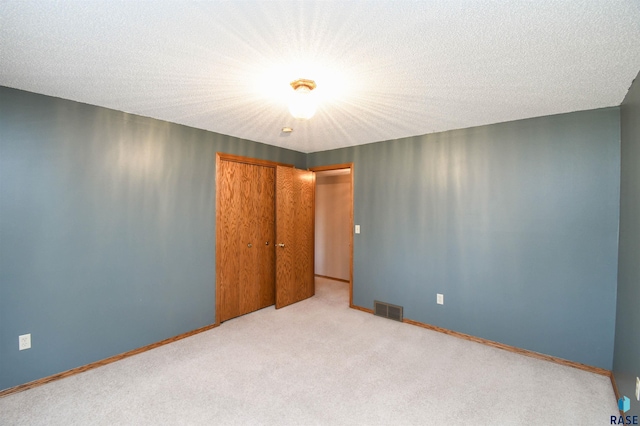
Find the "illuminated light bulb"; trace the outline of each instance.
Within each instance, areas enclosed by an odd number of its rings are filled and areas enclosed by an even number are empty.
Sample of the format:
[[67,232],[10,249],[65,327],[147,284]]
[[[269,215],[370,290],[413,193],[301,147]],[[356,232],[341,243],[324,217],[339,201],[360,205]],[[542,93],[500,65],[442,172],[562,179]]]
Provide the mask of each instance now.
[[313,80],[299,79],[290,83],[294,91],[289,106],[290,112],[294,118],[303,119],[309,119],[315,114],[316,108],[316,101],[312,92],[312,90],[316,88],[316,84]]

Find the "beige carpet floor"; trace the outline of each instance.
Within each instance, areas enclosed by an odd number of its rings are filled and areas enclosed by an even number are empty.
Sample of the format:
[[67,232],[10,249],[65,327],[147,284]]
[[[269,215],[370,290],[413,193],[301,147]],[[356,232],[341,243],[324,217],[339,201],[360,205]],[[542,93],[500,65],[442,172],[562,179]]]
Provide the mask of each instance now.
[[417,425],[606,425],[612,415],[617,415],[615,399],[609,378],[467,341],[407,324],[400,323],[348,308],[348,284],[319,278],[315,297],[277,311],[272,307],[226,322],[217,328],[103,367],[0,399],[0,424],[7,425]]

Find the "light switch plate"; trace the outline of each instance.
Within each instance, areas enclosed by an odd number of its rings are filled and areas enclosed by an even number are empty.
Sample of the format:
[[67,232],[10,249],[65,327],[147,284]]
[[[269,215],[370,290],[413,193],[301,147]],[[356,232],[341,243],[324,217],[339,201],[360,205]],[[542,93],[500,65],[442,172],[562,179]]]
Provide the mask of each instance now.
[[640,377],[636,377],[636,386],[635,395],[637,400],[640,401]]
[[437,304],[443,305],[444,303],[444,298],[443,294],[437,294]]
[[355,225],[355,232],[356,234],[360,234],[360,225]]

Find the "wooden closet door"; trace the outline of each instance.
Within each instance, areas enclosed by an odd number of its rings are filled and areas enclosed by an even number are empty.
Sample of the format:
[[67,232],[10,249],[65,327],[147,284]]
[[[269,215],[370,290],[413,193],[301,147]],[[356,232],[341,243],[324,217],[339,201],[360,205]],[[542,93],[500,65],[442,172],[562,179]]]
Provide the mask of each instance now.
[[218,165],[218,178],[217,182],[218,202],[218,251],[217,256],[220,267],[217,268],[218,296],[218,317],[221,322],[239,315],[240,290],[238,285],[243,260],[242,256],[244,252],[237,240],[242,227],[242,200],[240,196],[242,180],[242,171],[236,162],[220,161]]
[[229,161],[220,161],[219,180],[218,184],[220,216],[219,220],[220,232],[218,280],[219,280],[219,321],[224,321],[262,308],[273,304],[275,300],[274,278],[274,247],[273,243],[275,207],[274,202],[274,168]]
[[240,192],[236,195],[240,198],[241,212],[240,222],[241,226],[237,237],[240,248],[240,273],[237,285],[239,289],[239,308],[237,316],[252,312],[259,308],[259,294],[256,277],[258,270],[258,250],[257,237],[259,220],[258,219],[258,204],[255,199],[258,185],[259,171],[260,166],[236,163],[241,171],[240,176]]
[[259,297],[259,302],[258,309],[273,305],[275,301],[275,185],[275,169],[272,167],[259,167],[259,172],[257,190],[255,196],[257,215],[258,215],[256,245],[258,246],[257,255],[257,282]]
[[278,166],[276,170],[276,237],[278,245],[276,249],[276,308],[280,308],[310,297],[315,294],[314,275],[314,242],[315,176],[314,172]]

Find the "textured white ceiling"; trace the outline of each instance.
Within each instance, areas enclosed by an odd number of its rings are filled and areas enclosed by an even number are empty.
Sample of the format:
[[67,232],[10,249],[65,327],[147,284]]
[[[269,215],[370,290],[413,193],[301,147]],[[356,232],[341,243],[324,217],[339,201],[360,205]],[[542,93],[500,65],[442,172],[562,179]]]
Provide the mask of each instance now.
[[[305,152],[309,152],[544,115],[619,105],[640,68],[640,2],[636,0],[532,0],[334,1],[113,1],[14,1],[0,0],[0,85],[12,87],[125,111]],[[288,114],[289,81],[302,77],[317,80],[318,113],[310,121],[297,121]],[[281,134],[282,126],[293,126],[293,134]]]

